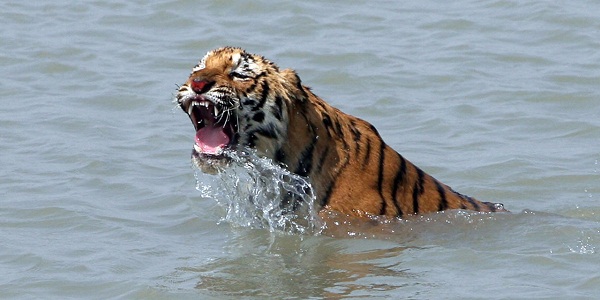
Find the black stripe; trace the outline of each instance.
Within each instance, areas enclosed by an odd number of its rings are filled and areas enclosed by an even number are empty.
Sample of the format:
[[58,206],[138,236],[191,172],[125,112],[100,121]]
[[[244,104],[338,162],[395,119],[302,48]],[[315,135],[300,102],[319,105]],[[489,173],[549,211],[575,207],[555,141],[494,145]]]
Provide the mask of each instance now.
[[342,138],[344,138],[344,134],[342,130],[341,125],[339,121],[340,120],[335,120],[334,123],[335,127],[335,131],[337,135],[338,135]]
[[277,134],[277,133],[273,124],[269,124],[268,126],[264,127],[264,126],[252,131],[248,131],[247,134],[250,135],[259,134],[268,138],[272,138],[274,139],[278,137]]
[[256,146],[256,142],[257,138],[254,134],[255,133],[248,133],[248,140],[246,144],[246,146],[250,148],[254,148]]
[[378,191],[381,198],[382,206],[380,214],[381,215],[385,214],[385,210],[387,209],[387,205],[385,199],[383,195],[383,187],[384,173],[385,157],[385,153],[384,151],[385,145],[382,139],[380,142],[379,160],[378,179],[377,185],[378,183]]
[[267,75],[267,72],[263,72],[265,71],[262,72],[258,74],[254,77],[254,80],[257,81],[261,78]]
[[329,109],[327,109],[331,106],[327,105],[324,101],[317,101],[313,103],[318,106],[320,106],[318,107],[322,109],[321,110],[325,112],[329,111]]
[[440,202],[438,206],[438,211],[442,211],[448,208],[448,205],[446,197],[444,188],[443,187],[438,180],[434,180],[436,187],[440,197]]
[[313,154],[315,146],[315,143],[313,142],[304,149],[301,154],[298,162],[297,165],[295,173],[299,175],[304,177],[308,176],[312,168],[312,164]]
[[240,54],[241,60],[239,61],[243,60],[245,64],[244,66],[247,66],[248,62],[249,59],[250,61],[251,56],[250,54],[246,52],[243,52]]
[[[336,174],[332,174],[332,178],[330,183],[326,190],[325,194],[323,198],[319,200],[319,202],[321,206],[322,207],[328,204],[330,199],[329,199],[334,188],[336,181],[337,183],[337,178],[345,169],[348,165],[350,161],[350,158],[347,152],[343,151],[343,152],[337,154],[341,154],[346,153],[344,161],[340,164],[338,164],[340,168],[337,168],[337,172],[334,173]],[[326,149],[324,152],[327,154],[329,149]],[[319,163],[322,164],[325,162],[323,161]],[[322,161],[324,158],[321,158]],[[316,143],[316,139],[314,142]],[[342,158],[337,158],[340,159]]]
[[342,138],[341,140],[342,142],[342,146],[344,151],[346,155],[346,157],[350,157],[349,156],[350,147],[347,141],[346,140]]
[[260,128],[260,129],[256,131],[256,133],[268,138],[277,139],[277,135],[275,131],[272,127],[272,126],[267,127],[269,128]]
[[363,162],[363,169],[368,165],[370,161],[371,151],[371,143],[367,136],[366,147],[365,156]]
[[421,195],[423,191],[424,172],[423,172],[420,168],[416,167],[417,176],[417,180],[413,188],[413,210],[415,214],[419,214],[419,198]]
[[361,133],[358,129],[355,121],[353,120],[350,121],[351,125],[350,129],[354,137],[354,141],[357,142],[359,141],[361,137]]
[[330,183],[326,190],[325,194],[322,199],[320,199],[319,203],[321,207],[321,208],[325,206],[329,203],[329,199],[333,190],[335,183],[335,179],[333,179]]
[[261,97],[260,97],[258,105],[252,109],[253,111],[261,109],[264,105],[267,99],[270,89],[268,84],[267,81],[263,81],[263,82],[261,85],[262,90]]
[[258,111],[253,115],[252,120],[253,120],[260,123],[264,121],[265,115],[266,114],[262,111]]
[[377,130],[374,126],[375,125],[369,124],[370,127],[374,134],[375,133],[378,137],[379,135],[379,134]]
[[256,101],[252,100],[254,99],[247,98],[249,99],[245,99],[242,103],[243,106],[249,106],[254,105]]
[[275,106],[271,108],[271,110],[276,119],[280,121],[282,120],[283,102],[282,98],[280,96],[276,96],[275,99]]
[[[304,99],[308,98],[308,96],[302,85],[301,79],[299,77],[295,72],[294,74],[296,81],[296,86],[301,93]],[[307,87],[308,91],[309,90],[311,89]]]
[[326,192],[324,196],[319,202],[321,206],[322,207],[328,204],[336,182],[337,182],[337,174],[338,176],[341,172],[341,169],[346,168],[344,167],[348,164],[347,163],[343,165],[335,176],[334,175],[329,185],[326,190]]
[[282,149],[277,149],[275,153],[275,161],[280,163],[284,163],[285,158],[285,154]]
[[349,164],[349,157],[350,156],[346,155],[345,160],[340,166],[335,174],[333,174],[331,181],[328,187],[324,196],[319,202],[322,206],[326,205],[329,203],[329,199],[333,190],[334,186],[337,181],[337,178]]
[[332,122],[330,117],[326,112],[322,113],[322,120],[325,127],[328,135],[331,136]]
[[357,156],[360,152],[361,146],[360,141],[361,137],[361,133],[356,126],[356,124],[354,120],[352,120],[351,123],[350,129],[353,135],[353,137],[355,144],[355,153]]
[[473,198],[468,196],[464,196],[467,200],[467,201],[473,205],[475,211],[480,211],[481,209],[479,204],[478,201],[474,200]]
[[328,155],[329,149],[329,147],[326,147],[322,154],[320,156],[319,161],[317,166],[317,170],[322,170],[322,168]]
[[398,202],[397,197],[398,188],[405,176],[406,172],[406,161],[399,153],[398,156],[400,160],[400,166],[396,175],[393,182],[392,194],[392,198],[395,206],[398,212],[398,216],[402,217],[403,213]]
[[234,71],[230,73],[230,75],[233,79],[233,77],[241,79],[246,79],[250,78],[250,76],[245,74],[239,73]]
[[252,91],[256,88],[257,84],[256,79],[252,84],[247,90],[250,91]]
[[[453,190],[452,191],[452,192],[459,196],[462,199],[468,202],[473,206],[473,210],[478,211],[480,211],[480,205],[479,205],[477,200],[476,200],[471,197],[462,194]],[[465,205],[463,204],[464,205],[460,207],[465,208],[467,207],[462,207]]]
[[[346,168],[350,161],[350,157],[347,152],[344,153],[346,153],[344,162],[343,162],[339,168],[337,174],[336,172],[336,176],[338,175]],[[347,146],[348,145],[344,144],[345,145]]]
[[385,215],[385,213],[387,209],[387,204],[384,198],[382,196],[382,205],[380,210],[379,215]]

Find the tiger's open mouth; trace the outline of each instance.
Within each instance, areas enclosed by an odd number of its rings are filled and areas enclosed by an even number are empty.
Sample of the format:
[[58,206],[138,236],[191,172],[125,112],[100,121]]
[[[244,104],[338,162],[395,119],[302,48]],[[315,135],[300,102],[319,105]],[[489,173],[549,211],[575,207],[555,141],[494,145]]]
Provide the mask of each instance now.
[[194,149],[193,155],[211,158],[221,158],[225,150],[233,148],[236,143],[236,134],[238,125],[236,117],[232,114],[232,109],[212,102],[201,96],[197,96],[185,102],[184,110],[188,113],[196,131]]

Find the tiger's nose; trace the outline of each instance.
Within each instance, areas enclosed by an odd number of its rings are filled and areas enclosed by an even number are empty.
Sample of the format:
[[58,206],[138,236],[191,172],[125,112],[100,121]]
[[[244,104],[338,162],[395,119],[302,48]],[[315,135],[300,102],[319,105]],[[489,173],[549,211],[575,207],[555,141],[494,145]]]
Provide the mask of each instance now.
[[190,85],[193,91],[197,93],[201,93],[203,89],[207,84],[208,82],[204,80],[197,79],[193,79]]

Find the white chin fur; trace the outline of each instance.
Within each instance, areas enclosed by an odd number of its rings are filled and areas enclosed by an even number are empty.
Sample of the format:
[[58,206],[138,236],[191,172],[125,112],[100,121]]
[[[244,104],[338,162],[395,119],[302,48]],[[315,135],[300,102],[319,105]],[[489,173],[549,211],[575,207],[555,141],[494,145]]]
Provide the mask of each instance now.
[[[194,145],[194,150],[198,153],[204,153],[204,152],[200,147],[199,145],[195,144]],[[211,155],[219,155],[223,154],[224,151],[223,148],[217,148],[217,149],[216,153],[211,153]]]

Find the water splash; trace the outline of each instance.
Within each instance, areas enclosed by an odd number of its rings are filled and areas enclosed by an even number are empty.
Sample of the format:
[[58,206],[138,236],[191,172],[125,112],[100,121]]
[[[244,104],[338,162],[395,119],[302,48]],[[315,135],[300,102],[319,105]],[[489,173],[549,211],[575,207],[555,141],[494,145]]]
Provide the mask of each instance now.
[[207,175],[196,169],[195,174],[197,183],[196,188],[201,192],[203,197],[215,199],[219,205],[225,208],[227,214],[221,220],[238,226],[256,228],[267,228],[271,231],[279,231],[304,234],[318,234],[322,226],[315,206],[316,198],[313,188],[306,178],[296,175],[276,164],[272,160],[260,157],[251,151],[234,151],[226,153],[232,160],[231,165],[216,175]]
[[582,235],[577,241],[575,246],[573,246],[567,245],[567,246],[572,253],[585,254],[593,254],[597,252],[597,251],[593,237],[590,235],[586,235],[584,231],[580,234]]

